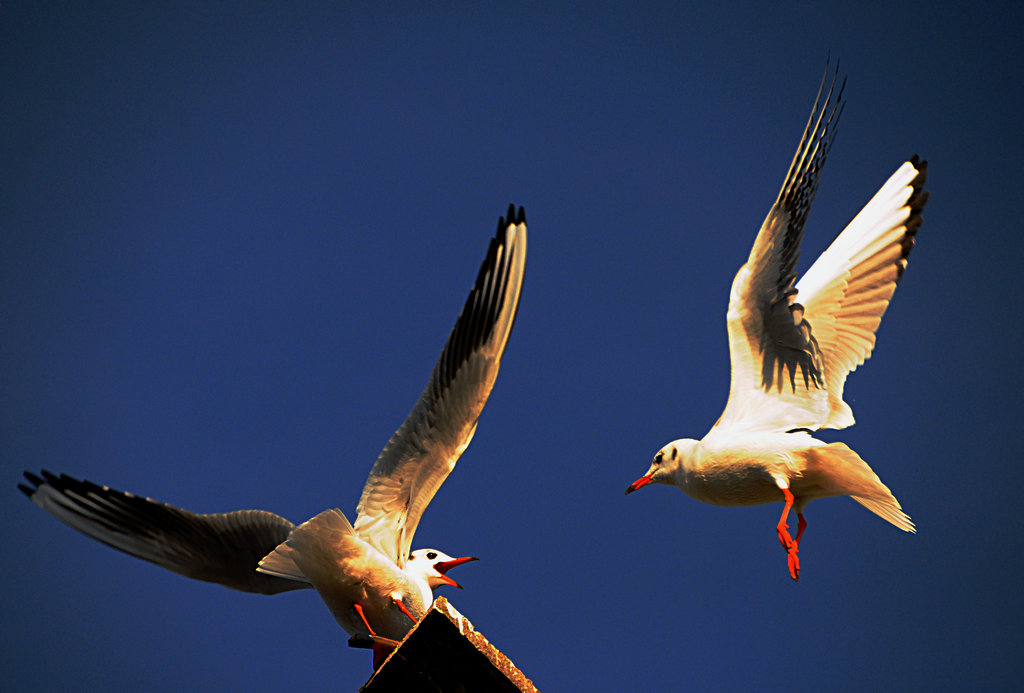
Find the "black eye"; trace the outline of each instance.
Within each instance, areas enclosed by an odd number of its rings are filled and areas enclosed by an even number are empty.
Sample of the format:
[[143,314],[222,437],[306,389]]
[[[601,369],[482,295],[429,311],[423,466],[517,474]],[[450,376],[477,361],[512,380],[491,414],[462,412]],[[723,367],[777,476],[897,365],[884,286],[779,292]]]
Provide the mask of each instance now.
[[426,555],[427,558],[431,560],[437,558],[437,552],[433,551],[429,551]]
[[660,450],[656,455],[654,459],[654,464],[661,464],[663,459],[663,454]]

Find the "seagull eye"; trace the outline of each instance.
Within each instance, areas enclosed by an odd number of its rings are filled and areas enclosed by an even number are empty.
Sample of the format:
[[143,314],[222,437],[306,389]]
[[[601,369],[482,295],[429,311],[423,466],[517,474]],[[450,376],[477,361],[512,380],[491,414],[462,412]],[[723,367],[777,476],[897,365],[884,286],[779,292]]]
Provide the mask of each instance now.
[[660,450],[656,455],[654,459],[654,464],[661,464],[663,459],[663,454]]
[[426,554],[426,557],[431,560],[432,560],[436,558],[438,554],[433,551],[431,551]]

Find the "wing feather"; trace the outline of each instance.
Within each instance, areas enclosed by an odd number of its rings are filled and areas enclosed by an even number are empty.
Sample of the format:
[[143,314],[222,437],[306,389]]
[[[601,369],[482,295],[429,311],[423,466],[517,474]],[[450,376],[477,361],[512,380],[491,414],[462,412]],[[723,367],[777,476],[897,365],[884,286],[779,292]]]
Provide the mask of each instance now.
[[467,299],[424,390],[404,423],[387,443],[370,472],[358,506],[354,527],[358,535],[403,567],[417,526],[425,509],[473,437],[479,417],[493,387],[518,308],[525,267],[527,231],[524,211],[510,205],[507,218],[499,218],[497,231]]
[[261,559],[287,538],[294,525],[287,519],[263,510],[250,510],[213,514],[198,514],[167,504],[62,474],[58,476],[44,470],[41,477],[25,471],[29,484],[19,484],[19,488],[38,506],[71,527],[114,548],[190,578],[217,583],[236,590],[269,594],[310,587],[304,583],[257,573],[256,569]]
[[820,427],[843,428],[854,423],[853,410],[842,400],[846,376],[869,358],[875,344],[875,335],[882,317],[905,270],[928,194],[923,188],[927,175],[927,163],[915,156],[903,163],[869,202],[803,276],[797,286],[805,305],[807,319],[814,324],[818,343],[824,355],[824,373],[828,402],[827,415],[819,422]]
[[774,430],[842,428],[854,423],[852,409],[842,400],[846,377],[872,354],[880,321],[906,268],[929,194],[924,189],[928,164],[915,155],[901,165],[797,283],[793,283],[805,221],[842,107],[842,86],[835,92],[835,77],[822,103],[823,83],[779,197],[762,226],[748,260],[737,274],[732,286],[727,320],[732,368],[729,403],[716,426],[741,426],[747,430]]
[[827,66],[812,110],[779,194],[762,225],[746,262],[739,270],[732,284],[727,318],[731,363],[730,395],[725,411],[716,426],[743,425],[746,429],[808,427],[818,418],[826,405],[822,382],[822,357],[815,334],[802,306],[796,302],[796,268],[806,220],[817,189],[822,169],[833,141],[844,104],[842,97],[845,81],[838,83],[838,67],[829,82]]

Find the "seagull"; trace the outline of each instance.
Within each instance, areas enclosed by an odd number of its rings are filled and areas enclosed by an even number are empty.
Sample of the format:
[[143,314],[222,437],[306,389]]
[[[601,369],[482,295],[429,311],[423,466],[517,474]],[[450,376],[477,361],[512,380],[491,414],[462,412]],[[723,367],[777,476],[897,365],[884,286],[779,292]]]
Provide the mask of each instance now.
[[110,546],[190,578],[217,583],[241,591],[268,594],[315,587],[337,621],[353,638],[349,643],[370,642],[375,668],[430,607],[433,589],[445,585],[461,587],[445,573],[475,557],[453,558],[435,549],[409,550],[422,514],[471,441],[481,413],[493,387],[517,312],[523,283],[527,245],[525,210],[509,205],[507,219],[502,216],[474,284],[423,391],[404,423],[392,436],[373,465],[361,494],[354,526],[339,509],[328,509],[296,527],[287,519],[265,510],[241,510],[227,513],[201,514],[62,474],[26,472],[20,489],[38,506],[75,529]]
[[[812,111],[780,192],[761,227],[748,258],[733,280],[727,312],[731,373],[729,398],[720,418],[700,441],[686,438],[671,442],[658,450],[647,473],[628,486],[627,495],[651,483],[675,485],[692,498],[715,505],[740,506],[784,502],[776,533],[786,553],[790,578],[799,580],[798,546],[807,524],[802,511],[812,499],[846,495],[905,532],[916,528],[889,489],[859,455],[842,442],[827,443],[812,436],[819,428],[841,429],[855,423],[851,408],[842,400],[846,376],[870,357],[879,323],[905,270],[928,195],[923,189],[928,164],[915,155],[903,163],[796,284],[795,268],[806,220],[842,109],[845,80],[837,87],[838,67],[825,93],[827,66]],[[797,537],[790,536],[787,519],[791,509],[798,515]]]

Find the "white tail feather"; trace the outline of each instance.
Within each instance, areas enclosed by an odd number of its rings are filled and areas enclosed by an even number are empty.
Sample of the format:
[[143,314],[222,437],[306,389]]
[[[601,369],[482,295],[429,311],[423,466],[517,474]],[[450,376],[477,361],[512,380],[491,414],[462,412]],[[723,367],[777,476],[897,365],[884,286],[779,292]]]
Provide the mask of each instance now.
[[312,583],[315,576],[309,576],[299,567],[299,563],[308,563],[311,558],[319,554],[343,556],[353,552],[352,540],[355,536],[352,526],[342,512],[336,508],[324,511],[293,529],[288,538],[260,561],[257,571],[303,582]]
[[868,498],[856,496],[850,496],[857,502],[878,516],[904,531],[916,533],[916,528],[910,517],[902,509],[896,498]]

